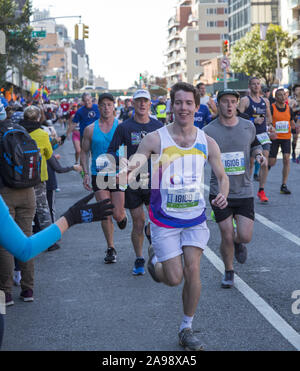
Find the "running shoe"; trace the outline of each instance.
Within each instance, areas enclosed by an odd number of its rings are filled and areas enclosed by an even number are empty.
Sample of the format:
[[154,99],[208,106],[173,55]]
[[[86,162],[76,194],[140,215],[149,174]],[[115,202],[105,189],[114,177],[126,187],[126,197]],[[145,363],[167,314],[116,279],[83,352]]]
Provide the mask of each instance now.
[[200,341],[194,334],[192,329],[190,328],[185,328],[178,334],[179,338],[179,344],[187,350],[192,351],[202,351],[205,349],[204,348]]
[[33,295],[33,291],[30,289],[26,290],[23,290],[20,295],[20,299],[24,301],[25,302],[33,302],[34,300]]
[[145,259],[143,258],[137,258],[135,261],[134,267],[132,273],[134,276],[143,275],[145,274],[145,270],[144,267],[145,263]]
[[144,231],[145,235],[148,240],[150,245],[152,244],[151,237],[152,236],[147,234],[147,229],[148,225],[145,225]]
[[291,194],[291,191],[287,188],[286,184],[283,184],[281,187],[280,193],[283,194]]
[[299,155],[296,160],[296,163],[299,164],[300,164],[300,155]]
[[57,250],[61,248],[59,244],[56,243],[54,244],[47,249],[48,252],[52,252]]
[[13,302],[12,295],[9,293],[5,293],[5,304],[7,307],[10,306],[14,305],[14,300]]
[[234,242],[234,252],[236,260],[241,264],[244,264],[246,262],[247,258],[247,248],[244,244],[240,243],[240,244]]
[[222,288],[227,289],[232,288],[234,285],[234,271],[225,271],[224,277],[223,277],[221,285]]
[[148,249],[148,257],[149,255],[147,266],[148,271],[150,274],[152,278],[155,282],[159,283],[160,281],[157,277],[155,271],[155,267],[153,263],[152,264],[152,259],[153,259],[155,255],[152,245],[150,245]]
[[267,203],[269,200],[266,195],[264,190],[262,190],[258,192],[257,195],[261,202],[263,203]]
[[253,178],[255,181],[259,182],[260,178],[259,175],[254,173]]
[[106,250],[106,255],[104,259],[104,263],[107,264],[117,263],[116,262],[116,257],[117,253],[115,249],[112,247],[111,247]]
[[122,230],[126,228],[127,224],[127,217],[125,217],[122,221],[118,222],[117,223],[118,226],[120,230]]

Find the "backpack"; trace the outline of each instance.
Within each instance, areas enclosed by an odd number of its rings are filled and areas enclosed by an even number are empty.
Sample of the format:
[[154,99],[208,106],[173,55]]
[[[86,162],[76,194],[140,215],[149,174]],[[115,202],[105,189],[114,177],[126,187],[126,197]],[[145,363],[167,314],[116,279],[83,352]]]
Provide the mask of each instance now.
[[14,124],[10,121],[0,122],[0,173],[5,185],[11,188],[21,189],[33,187],[41,182],[40,174],[41,172],[41,159],[40,152],[35,141],[29,135],[25,128],[17,124]]

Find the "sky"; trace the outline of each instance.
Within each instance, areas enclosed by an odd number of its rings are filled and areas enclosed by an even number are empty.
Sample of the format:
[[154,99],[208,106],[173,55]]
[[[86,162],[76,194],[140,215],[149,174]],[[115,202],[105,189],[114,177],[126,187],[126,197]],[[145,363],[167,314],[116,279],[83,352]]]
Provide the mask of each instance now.
[[[89,38],[86,42],[87,53],[90,58],[90,66],[93,70],[95,75],[103,77],[108,81],[110,89],[126,89],[134,84],[139,78],[139,74],[146,71],[155,76],[163,76],[164,68],[164,53],[167,47],[167,24],[170,17],[174,14],[174,10],[177,0],[91,0],[87,1],[81,0],[32,0],[33,8],[50,10],[50,16],[82,16],[81,21],[89,26]],[[74,25],[79,21],[75,19],[59,19],[56,23],[62,23],[68,28],[69,36],[74,39]]]

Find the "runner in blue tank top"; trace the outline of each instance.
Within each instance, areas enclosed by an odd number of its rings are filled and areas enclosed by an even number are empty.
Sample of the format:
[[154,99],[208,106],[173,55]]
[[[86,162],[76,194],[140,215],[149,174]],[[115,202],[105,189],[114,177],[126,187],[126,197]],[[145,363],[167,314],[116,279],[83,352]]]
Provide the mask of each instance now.
[[[81,156],[81,162],[84,174],[83,184],[85,189],[90,191],[94,190],[97,201],[110,198],[116,206],[113,213],[113,217],[116,221],[120,229],[124,229],[127,224],[127,219],[124,204],[124,192],[117,187],[108,187],[100,189],[97,184],[97,174],[96,161],[99,156],[107,153],[108,148],[115,132],[118,126],[118,121],[114,115],[114,98],[110,93],[105,93],[99,96],[98,104],[100,112],[100,119],[85,128],[83,136]],[[115,263],[117,254],[114,243],[114,228],[112,218],[110,217],[102,223],[102,227],[107,243],[106,255],[104,259],[105,264]],[[89,155],[90,151],[92,156],[91,173],[91,178],[88,171],[89,165]]]
[[[269,135],[269,130],[273,130],[271,128],[272,118],[270,110],[270,104],[268,99],[261,96],[262,95],[261,88],[261,82],[256,76],[249,79],[249,85],[250,95],[244,97],[240,100],[239,111],[247,114],[249,118],[255,125],[257,137],[263,148],[263,153],[267,160],[268,159],[270,150],[271,141]],[[262,203],[267,203],[268,199],[264,190],[268,174],[268,162],[265,165],[261,166],[259,180],[259,189],[257,195]],[[251,157],[251,173],[254,165],[254,159]]]

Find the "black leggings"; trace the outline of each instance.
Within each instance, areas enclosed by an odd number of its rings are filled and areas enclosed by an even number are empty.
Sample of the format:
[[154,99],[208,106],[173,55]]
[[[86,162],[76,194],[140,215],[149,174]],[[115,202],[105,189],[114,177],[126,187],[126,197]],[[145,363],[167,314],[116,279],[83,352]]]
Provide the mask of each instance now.
[[0,312],[0,349],[1,349],[3,337],[4,329],[4,317]]

